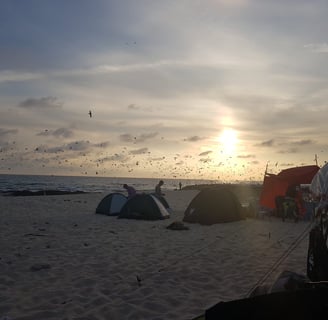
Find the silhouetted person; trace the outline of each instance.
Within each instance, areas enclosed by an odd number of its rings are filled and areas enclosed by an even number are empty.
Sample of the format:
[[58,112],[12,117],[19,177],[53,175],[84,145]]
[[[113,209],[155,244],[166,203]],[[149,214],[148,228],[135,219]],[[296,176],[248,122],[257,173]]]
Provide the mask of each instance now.
[[166,209],[170,209],[169,206],[169,205],[164,197],[164,195],[166,194],[162,193],[161,187],[163,186],[164,182],[163,180],[160,180],[158,184],[157,184],[155,188],[155,192],[154,194],[160,201],[164,206]]
[[164,183],[163,180],[160,180],[158,184],[156,185],[155,190],[155,195],[159,197],[166,195],[162,193],[161,188]]
[[126,184],[125,185],[124,183],[123,188],[127,190],[128,195],[128,199],[129,199],[136,195],[136,191],[133,187]]

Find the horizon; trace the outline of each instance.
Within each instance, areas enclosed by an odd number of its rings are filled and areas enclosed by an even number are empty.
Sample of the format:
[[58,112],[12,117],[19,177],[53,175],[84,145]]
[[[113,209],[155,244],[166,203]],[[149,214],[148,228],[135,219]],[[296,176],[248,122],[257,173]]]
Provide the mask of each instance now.
[[262,184],[264,181],[249,181],[245,180],[237,181],[223,181],[207,179],[179,178],[171,178],[165,177],[167,178],[155,177],[130,177],[108,176],[103,176],[95,175],[97,176],[85,175],[64,175],[42,174],[32,174],[24,173],[26,174],[6,173],[0,173],[0,176],[13,176],[36,177],[45,177],[50,178],[54,177],[63,178],[90,178],[90,179],[94,178],[99,179],[97,178],[103,179],[134,180],[164,180],[164,184],[166,180],[177,181],[183,181],[204,182],[205,185],[209,183],[211,184]]
[[328,134],[325,118],[328,96],[328,71],[327,67],[328,41],[326,36],[328,5],[325,1],[315,0],[285,1],[233,0],[175,1],[157,2],[124,0],[120,2],[110,0],[50,1],[31,1],[4,0],[1,5],[0,18],[0,39],[2,46],[0,53],[0,174],[19,174],[69,176],[187,179],[210,180],[225,183],[236,181],[262,182],[266,168],[273,173],[292,167],[317,164],[322,167],[328,156],[328,146],[325,138]]

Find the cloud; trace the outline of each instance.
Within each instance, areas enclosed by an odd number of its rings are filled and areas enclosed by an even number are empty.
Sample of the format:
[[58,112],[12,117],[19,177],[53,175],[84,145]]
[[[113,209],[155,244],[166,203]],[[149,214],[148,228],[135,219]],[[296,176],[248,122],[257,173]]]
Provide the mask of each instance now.
[[46,145],[40,145],[34,150],[37,152],[54,153],[68,151],[86,151],[91,150],[91,148],[95,145],[90,144],[90,141],[81,140],[79,141],[74,141],[60,146],[50,147]]
[[39,152],[52,153],[57,153],[66,151],[68,150],[64,147],[66,146],[60,147],[61,146],[53,147],[42,146],[38,147],[38,149]]
[[115,161],[120,162],[127,162],[130,158],[128,156],[121,154],[113,154],[115,155],[105,157],[98,160],[101,162],[111,162]]
[[57,137],[61,137],[68,138],[72,137],[74,134],[72,130],[67,128],[60,128],[53,131],[53,136]]
[[316,143],[312,140],[308,140],[310,139],[306,140],[302,140],[290,143],[293,145],[302,146],[307,145],[311,145]]
[[283,154],[294,154],[299,152],[299,149],[297,148],[288,148],[290,149],[282,150],[278,151],[278,153]]
[[237,158],[244,159],[246,159],[255,158],[256,156],[252,154],[247,154],[249,155],[238,155]]
[[71,138],[74,134],[72,130],[67,128],[59,128],[55,130],[46,130],[37,134],[37,136],[52,136],[56,137]]
[[119,137],[121,141],[126,142],[132,142],[134,139],[132,135],[127,133],[125,134],[121,134]]
[[200,153],[199,156],[205,156],[213,152],[214,151],[207,151]]
[[109,141],[105,141],[100,143],[94,144],[95,147],[100,148],[107,148],[110,144],[110,142]]
[[194,136],[190,136],[192,137],[185,138],[184,141],[193,142],[195,142],[206,139],[204,137]]
[[157,136],[158,134],[158,132],[152,132],[150,133],[142,134],[138,136],[132,136],[131,134],[127,133],[123,134],[119,136],[120,140],[124,142],[143,142],[147,140],[151,139]]
[[63,104],[64,103],[59,102],[57,98],[49,96],[50,97],[34,98],[29,98],[21,102],[20,102],[18,106],[24,108],[31,109],[35,108],[36,109],[40,109],[57,108],[61,108]]
[[159,157],[151,158],[150,161],[161,161],[165,159],[165,156],[161,157]]
[[314,44],[307,44],[303,46],[313,52],[318,53],[328,53],[328,44],[326,43],[318,43]]
[[268,140],[256,145],[256,146],[263,147],[272,147],[274,144],[274,139],[269,139],[271,140]]
[[140,141],[142,142],[146,140],[151,139],[157,136],[158,134],[158,132],[150,132],[152,133],[142,134],[138,137],[137,138],[138,141],[140,142]]
[[140,154],[144,154],[148,152],[148,148],[141,148],[139,149],[133,150],[128,153],[131,154],[136,155]]
[[153,112],[153,108],[151,107],[138,106],[135,104],[131,104],[126,107],[130,110],[146,112]]
[[82,140],[78,141],[72,142],[66,145],[66,150],[80,151],[84,151],[89,149],[92,146],[89,141],[87,141]]
[[[39,153],[48,152],[46,151],[50,148],[46,145],[43,144],[38,146],[34,149],[35,152]],[[64,150],[59,150],[62,151]]]
[[7,151],[10,149],[14,150],[13,149],[13,144],[15,144],[15,142],[8,143],[10,142],[4,140],[7,140],[9,135],[15,134],[19,132],[18,131],[17,129],[6,129],[0,128],[0,140],[1,146],[0,144],[1,151]]
[[137,110],[141,108],[139,107],[134,104],[130,104],[128,107],[128,109],[135,110]]
[[0,83],[9,82],[20,82],[25,81],[38,79],[42,77],[42,74],[38,73],[21,72],[17,72],[9,70],[2,70],[4,71],[0,71]]
[[15,134],[19,131],[16,129],[6,129],[0,128],[0,138],[11,134]]

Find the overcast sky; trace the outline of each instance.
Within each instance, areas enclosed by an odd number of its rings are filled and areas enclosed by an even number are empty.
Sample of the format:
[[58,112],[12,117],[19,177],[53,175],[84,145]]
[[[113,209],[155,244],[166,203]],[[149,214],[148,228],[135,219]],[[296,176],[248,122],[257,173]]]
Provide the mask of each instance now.
[[323,0],[117,0],[2,0],[0,6],[0,173],[108,176],[127,177],[164,177],[211,179],[223,181],[248,180],[261,181],[267,164],[270,172],[277,172],[288,167],[315,164],[315,154],[321,166],[327,158],[328,64],[328,2]]

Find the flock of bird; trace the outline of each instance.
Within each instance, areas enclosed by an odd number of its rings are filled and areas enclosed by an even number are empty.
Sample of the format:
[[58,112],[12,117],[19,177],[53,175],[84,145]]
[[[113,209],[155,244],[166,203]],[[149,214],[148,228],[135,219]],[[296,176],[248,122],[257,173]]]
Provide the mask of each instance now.
[[[44,146],[26,147],[19,149],[15,141],[0,144],[0,172],[7,173],[18,171],[29,166],[31,172],[49,174],[61,172],[65,175],[71,175],[130,176],[140,177],[145,176],[185,179],[219,180],[220,182],[239,181],[246,179],[250,181],[262,181],[265,169],[260,172],[256,163],[239,160],[231,156],[224,157],[216,157],[215,152],[192,154],[182,152],[162,155],[154,154],[145,147],[140,149],[140,153],[132,151],[129,145],[122,145],[121,150],[114,153],[109,152],[106,144],[100,144],[96,145],[84,140],[72,143],[64,150],[60,148],[56,149]],[[94,114],[90,109],[88,113],[89,118],[93,118]]]

